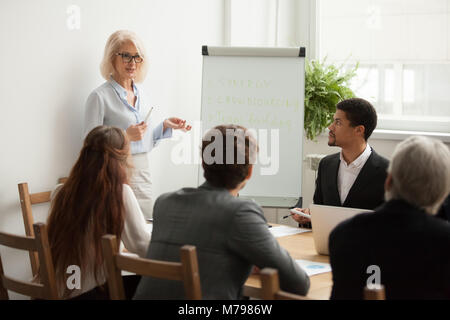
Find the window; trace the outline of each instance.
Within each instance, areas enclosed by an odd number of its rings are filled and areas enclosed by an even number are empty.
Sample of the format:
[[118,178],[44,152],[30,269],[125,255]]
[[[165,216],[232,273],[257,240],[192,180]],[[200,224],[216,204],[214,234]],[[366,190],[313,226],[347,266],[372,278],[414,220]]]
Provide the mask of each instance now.
[[450,6],[448,0],[320,0],[316,14],[318,29],[318,49],[320,59],[327,57],[327,61],[352,66],[359,62],[357,75],[350,85],[357,95],[372,102],[376,108],[379,116],[379,129],[443,132],[450,133]]

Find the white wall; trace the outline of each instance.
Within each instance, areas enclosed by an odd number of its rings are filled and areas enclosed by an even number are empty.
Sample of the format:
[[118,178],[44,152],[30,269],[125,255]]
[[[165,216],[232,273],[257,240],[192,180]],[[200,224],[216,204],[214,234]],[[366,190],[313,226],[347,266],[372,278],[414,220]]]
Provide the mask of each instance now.
[[[113,32],[119,29],[133,29],[142,39],[150,57],[149,75],[142,86],[154,104],[164,109],[166,115],[176,115],[191,121],[199,117],[201,81],[201,44],[222,45],[222,0],[197,0],[193,1],[173,0],[132,1],[104,0],[89,1],[71,0],[9,0],[0,2],[0,42],[2,46],[0,64],[0,86],[2,101],[2,114],[0,121],[2,155],[0,159],[0,230],[13,233],[24,234],[24,230],[16,184],[28,181],[32,193],[51,189],[59,177],[68,175],[81,147],[81,132],[85,101],[90,91],[104,82],[99,73],[99,65],[107,38]],[[160,145],[153,155],[152,164],[156,194],[196,183],[196,171],[191,168],[176,167],[167,160],[172,142]],[[6,272],[12,276],[23,277],[31,274],[27,254],[1,247],[0,251]],[[81,8],[80,30],[69,30],[66,24],[69,17],[65,10],[73,4]],[[46,204],[35,210],[35,221],[45,221],[48,209]]]

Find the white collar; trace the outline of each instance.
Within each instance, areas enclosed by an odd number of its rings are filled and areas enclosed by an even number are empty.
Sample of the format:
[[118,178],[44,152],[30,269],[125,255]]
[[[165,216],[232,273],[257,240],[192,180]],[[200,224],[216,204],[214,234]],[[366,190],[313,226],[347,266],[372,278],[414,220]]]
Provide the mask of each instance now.
[[368,143],[366,143],[366,147],[362,154],[351,163],[349,164],[347,164],[343,157],[342,153],[342,149],[341,148],[340,155],[340,160],[346,167],[350,167],[361,168],[365,163],[370,156],[372,151],[372,150]]

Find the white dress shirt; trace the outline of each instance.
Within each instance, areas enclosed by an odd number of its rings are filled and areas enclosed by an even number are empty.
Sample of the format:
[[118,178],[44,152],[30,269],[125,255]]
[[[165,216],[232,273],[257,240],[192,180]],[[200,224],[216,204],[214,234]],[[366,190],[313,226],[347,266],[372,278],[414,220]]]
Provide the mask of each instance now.
[[343,157],[341,149],[340,156],[340,164],[338,172],[338,191],[340,196],[341,204],[344,204],[349,192],[361,170],[369,157],[371,156],[372,150],[368,143],[366,147],[362,154],[350,164],[347,164]]

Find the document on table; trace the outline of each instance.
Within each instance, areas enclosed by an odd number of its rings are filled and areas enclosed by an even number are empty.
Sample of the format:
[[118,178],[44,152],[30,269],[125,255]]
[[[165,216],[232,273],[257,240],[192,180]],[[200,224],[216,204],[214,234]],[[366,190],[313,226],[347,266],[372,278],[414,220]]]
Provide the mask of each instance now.
[[308,276],[312,276],[318,274],[329,272],[331,272],[331,268],[330,264],[326,263],[321,263],[313,261],[305,260],[300,260],[295,260],[300,267],[306,272]]
[[269,229],[272,234],[275,238],[286,236],[303,233],[307,232],[311,232],[311,229],[307,229],[285,226],[274,226]]

